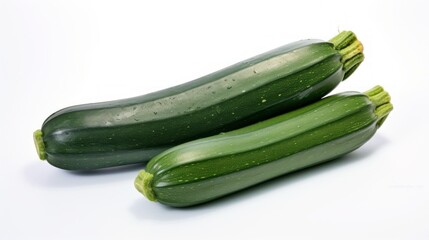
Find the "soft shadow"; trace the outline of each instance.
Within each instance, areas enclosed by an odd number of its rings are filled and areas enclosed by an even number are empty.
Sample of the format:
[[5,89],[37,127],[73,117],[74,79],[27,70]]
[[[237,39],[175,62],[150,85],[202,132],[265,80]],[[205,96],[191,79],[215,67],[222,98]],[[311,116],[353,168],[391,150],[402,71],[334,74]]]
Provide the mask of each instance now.
[[161,222],[170,221],[177,221],[178,219],[182,219],[199,216],[205,212],[211,211],[209,208],[176,208],[163,205],[157,202],[151,202],[144,197],[145,196],[141,196],[132,203],[130,207],[130,211],[138,220],[145,221],[147,220],[152,221],[163,221]]
[[90,177],[104,175],[121,174],[132,171],[133,172],[137,170],[140,170],[146,167],[146,163],[142,163],[140,164],[134,164],[115,167],[91,170],[85,170],[65,171],[68,173],[74,175],[82,176],[86,177]]
[[73,187],[78,187],[88,185],[108,184],[113,182],[128,181],[132,181],[137,175],[140,170],[144,168],[146,164],[138,164],[93,170],[86,170],[72,171],[55,168],[55,167],[48,165],[48,163],[44,164],[37,163],[33,163],[28,165],[23,169],[24,175],[30,184],[39,186],[56,188]]
[[218,209],[230,205],[239,204],[244,201],[253,197],[272,191],[281,186],[290,185],[295,184],[310,177],[315,177],[319,174],[339,168],[348,166],[360,161],[364,161],[377,151],[380,146],[385,145],[389,141],[381,135],[376,136],[363,146],[353,152],[346,155],[330,161],[291,173],[281,176],[260,184],[251,187],[215,200],[213,201],[190,207],[182,208],[176,208],[165,206],[155,202],[150,202],[146,199],[140,199],[135,201],[131,208],[131,210],[136,217],[142,220],[146,219],[159,220],[175,220],[187,217],[195,216],[195,213],[201,214],[212,210],[213,209]]

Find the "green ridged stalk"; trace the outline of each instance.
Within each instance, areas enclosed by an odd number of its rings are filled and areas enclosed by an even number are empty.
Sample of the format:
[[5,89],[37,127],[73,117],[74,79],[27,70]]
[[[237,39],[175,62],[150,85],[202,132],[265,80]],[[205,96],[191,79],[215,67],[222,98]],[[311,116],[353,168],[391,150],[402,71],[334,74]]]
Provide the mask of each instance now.
[[361,42],[359,41],[354,33],[350,31],[342,31],[329,41],[334,45],[334,49],[338,50],[342,57],[341,61],[344,64],[343,69],[345,70],[345,74],[344,79],[347,79],[358,67],[364,60],[364,56],[363,52],[364,48]]
[[378,85],[373,88],[365,92],[365,94],[369,97],[370,101],[374,103],[375,107],[375,113],[378,118],[377,127],[380,127],[383,123],[389,114],[393,109],[393,105],[390,102],[391,98],[389,94],[380,86],[379,87]]

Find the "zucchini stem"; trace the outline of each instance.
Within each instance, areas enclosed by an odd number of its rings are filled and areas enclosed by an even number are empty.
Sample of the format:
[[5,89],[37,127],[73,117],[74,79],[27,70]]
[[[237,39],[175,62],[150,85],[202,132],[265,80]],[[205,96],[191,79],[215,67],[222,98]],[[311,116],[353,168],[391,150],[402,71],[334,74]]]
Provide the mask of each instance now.
[[377,127],[380,127],[383,123],[389,114],[393,109],[393,105],[390,102],[391,98],[389,94],[382,87],[377,85],[371,89],[365,92],[364,92],[368,97],[371,102],[375,105],[375,109],[374,112],[378,119],[377,123]]
[[348,78],[356,69],[361,63],[364,59],[363,50],[363,46],[354,33],[350,31],[342,31],[337,35],[329,41],[334,45],[334,49],[335,49],[342,55],[341,61],[343,64],[343,70],[345,71],[344,80]]
[[382,105],[376,108],[375,113],[376,115],[379,119],[377,123],[377,127],[379,128],[383,123],[388,116],[391,111],[393,110],[393,106],[391,103],[387,103],[387,104]]
[[330,42],[334,44],[334,49],[339,50],[343,49],[349,45],[353,42],[357,40],[357,38],[355,34],[351,31],[342,31],[334,37],[328,42]]
[[372,88],[364,92],[364,94],[370,97],[371,96],[373,96],[384,91],[383,87],[379,86],[381,85],[377,85]]
[[364,60],[364,56],[363,53],[360,53],[354,56],[344,63],[343,68],[345,71],[344,79],[348,78],[358,67],[363,61]]
[[43,134],[41,130],[39,129],[33,133],[33,139],[35,144],[36,150],[38,155],[41,160],[45,160],[46,159],[46,155],[45,146],[43,140]]
[[141,193],[147,198],[151,201],[156,201],[156,198],[152,188],[152,183],[153,175],[143,170],[141,170],[135,180],[134,184],[136,189]]

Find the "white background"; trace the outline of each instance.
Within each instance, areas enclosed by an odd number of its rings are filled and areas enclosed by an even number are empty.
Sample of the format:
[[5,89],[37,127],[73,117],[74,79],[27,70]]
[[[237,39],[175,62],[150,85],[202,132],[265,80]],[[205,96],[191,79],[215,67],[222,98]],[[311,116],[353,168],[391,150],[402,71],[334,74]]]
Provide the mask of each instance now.
[[[0,239],[265,239],[429,239],[429,160],[427,156],[428,116],[428,42],[429,8],[424,1],[254,1],[131,1],[0,0],[0,87],[1,91],[0,142]],[[148,201],[133,188],[134,177],[143,166],[136,166],[89,172],[70,172],[55,168],[39,160],[34,149],[32,134],[52,112],[71,105],[137,96],[188,81],[252,56],[293,41],[308,38],[330,39],[340,30],[353,30],[365,46],[366,59],[357,71],[334,91],[356,90],[365,91],[378,83],[390,92],[395,109],[375,136],[366,145],[342,159],[284,177],[206,205],[187,209],[175,209]]]

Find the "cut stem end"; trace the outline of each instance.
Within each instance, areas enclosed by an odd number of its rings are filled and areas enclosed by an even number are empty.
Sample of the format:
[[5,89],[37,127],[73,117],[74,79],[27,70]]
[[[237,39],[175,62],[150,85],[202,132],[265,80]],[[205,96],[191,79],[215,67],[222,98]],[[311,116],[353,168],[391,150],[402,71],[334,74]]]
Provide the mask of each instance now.
[[43,134],[41,130],[39,129],[33,133],[33,139],[35,144],[36,150],[38,155],[41,160],[45,160],[46,159],[46,155],[45,146],[43,140]]
[[156,198],[152,188],[152,183],[153,175],[143,170],[141,170],[135,180],[134,185],[137,190],[141,193],[148,199],[151,201],[156,201]]

